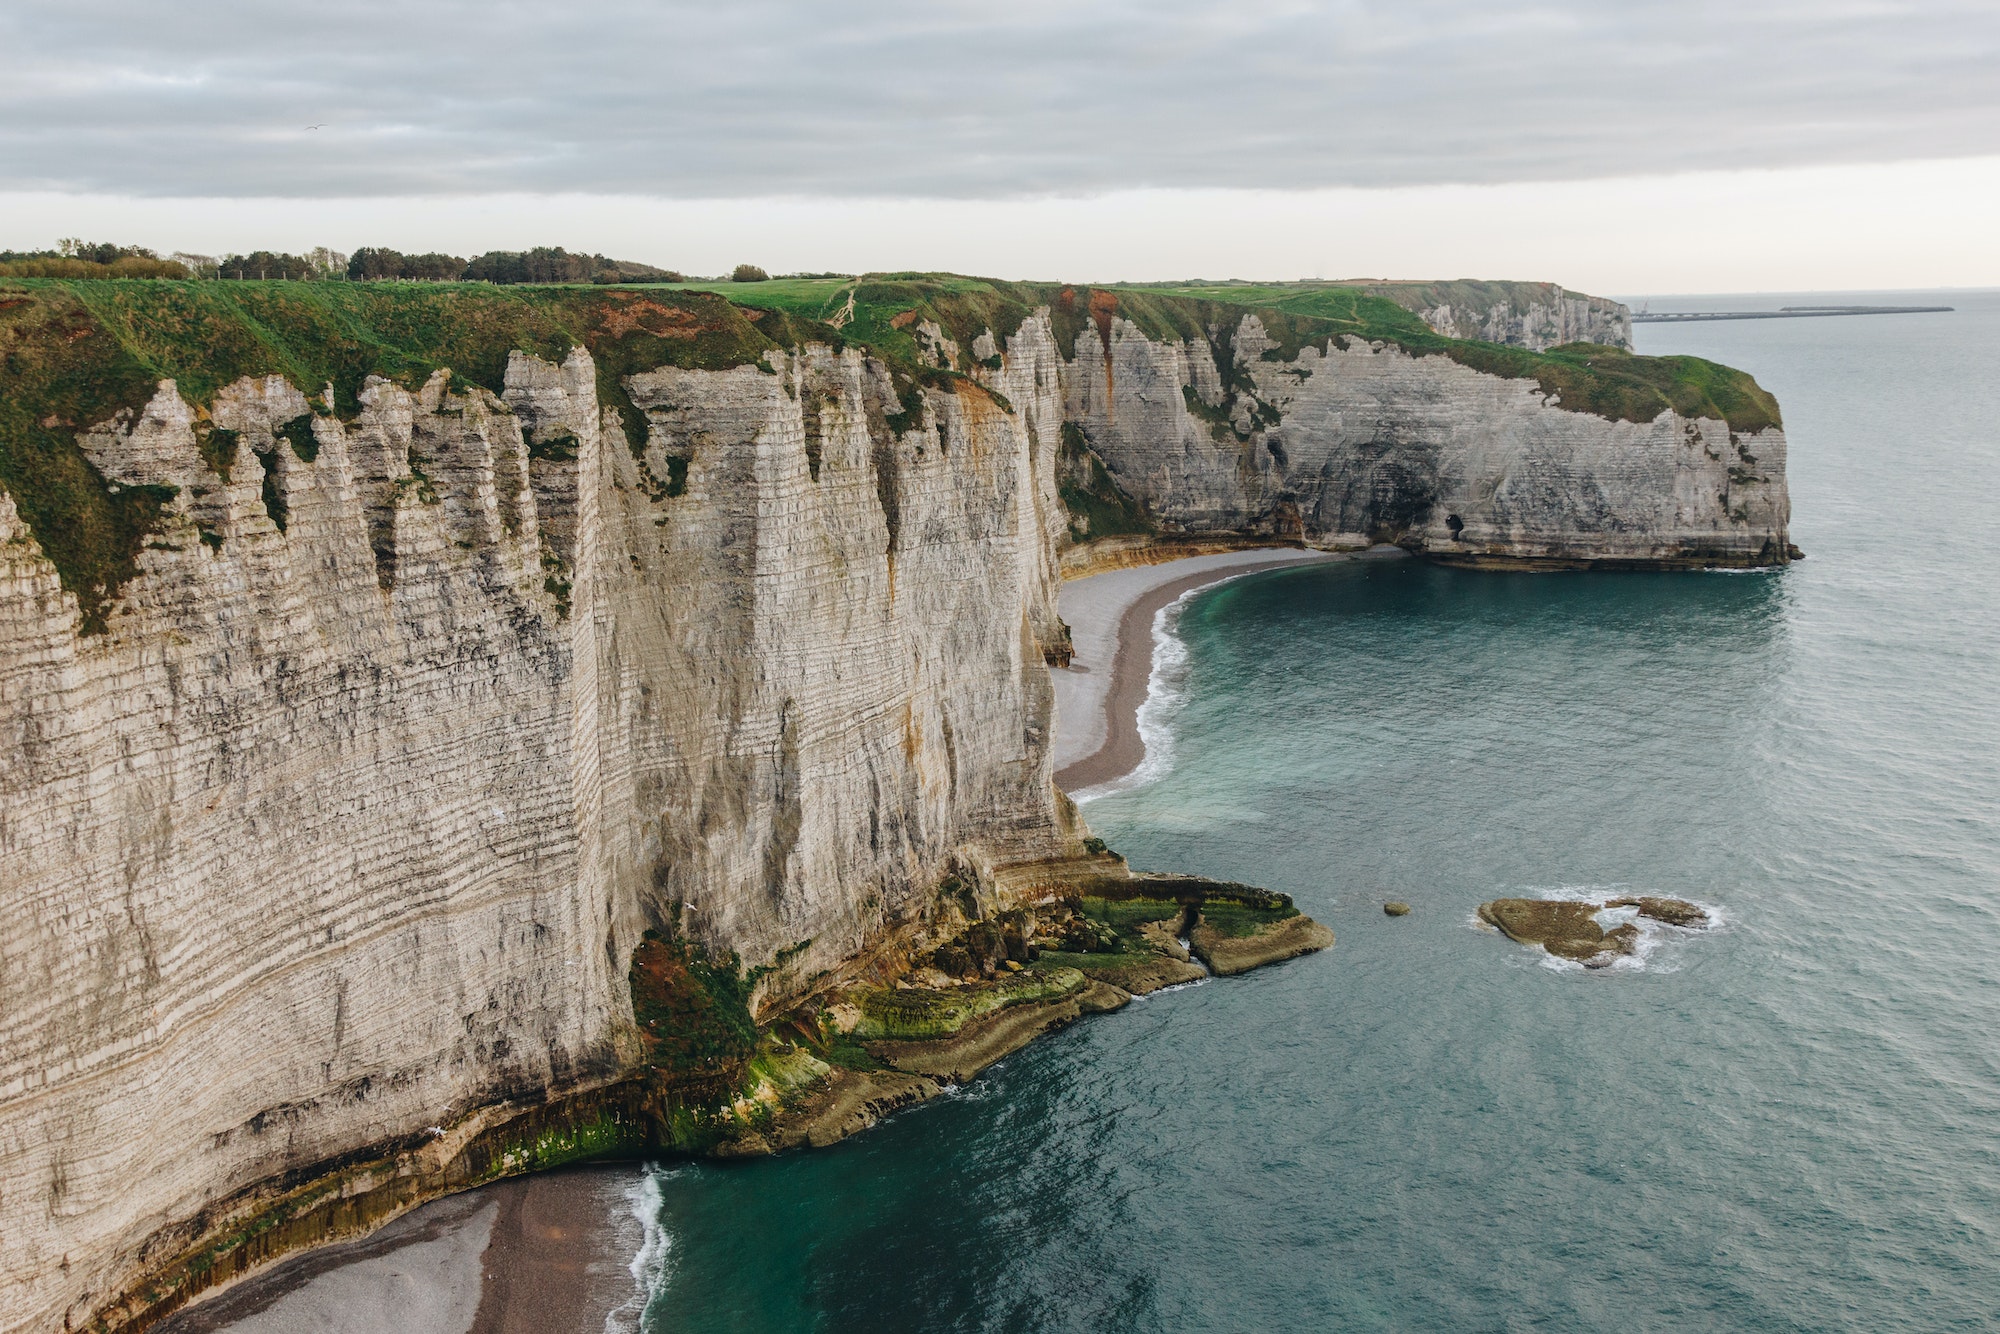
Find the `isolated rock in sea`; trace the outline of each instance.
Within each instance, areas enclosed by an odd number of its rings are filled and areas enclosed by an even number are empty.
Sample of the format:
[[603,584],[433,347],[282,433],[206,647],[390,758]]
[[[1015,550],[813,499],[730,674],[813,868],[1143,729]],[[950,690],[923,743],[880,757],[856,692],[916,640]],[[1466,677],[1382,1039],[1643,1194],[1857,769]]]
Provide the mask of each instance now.
[[1705,910],[1685,900],[1646,896],[1613,899],[1608,901],[1605,906],[1611,908],[1633,907],[1638,909],[1641,915],[1673,926],[1693,928],[1707,926],[1709,920]]
[[1411,911],[1409,903],[1398,901],[1384,902],[1383,909],[1385,914],[1391,917],[1399,917],[1408,915]]
[[1603,904],[1568,900],[1499,899],[1479,905],[1478,915],[1517,943],[1539,945],[1553,955],[1595,968],[1605,967],[1635,950],[1641,934],[1637,925],[1628,921],[1606,932],[1595,916],[1606,909],[1634,908],[1643,916],[1675,927],[1698,928],[1709,925],[1707,913],[1697,905],[1680,899],[1641,896],[1612,899]]
[[1566,900],[1539,900],[1504,898],[1481,904],[1478,911],[1481,918],[1518,943],[1542,946],[1550,954],[1592,967],[1603,967],[1633,952],[1640,935],[1629,922],[1607,933],[1595,918],[1602,905]]

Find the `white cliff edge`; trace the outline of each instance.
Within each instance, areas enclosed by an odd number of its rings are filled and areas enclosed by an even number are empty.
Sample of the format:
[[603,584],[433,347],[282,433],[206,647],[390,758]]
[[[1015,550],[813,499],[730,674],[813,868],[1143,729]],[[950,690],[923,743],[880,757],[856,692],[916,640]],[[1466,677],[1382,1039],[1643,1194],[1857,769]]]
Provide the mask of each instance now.
[[[759,998],[793,998],[920,925],[947,876],[1001,902],[1057,892],[1086,832],[1050,780],[1051,660],[1067,647],[1054,602],[1067,518],[1056,487],[1064,423],[1080,428],[1121,486],[1171,530],[1356,546],[1386,535],[1450,559],[1765,564],[1785,557],[1784,437],[1703,421],[1610,422],[1548,403],[1534,386],[1382,345],[1340,340],[1267,362],[1254,315],[1235,331],[1239,420],[1220,433],[1190,406],[1227,403],[1209,344],[1155,343],[1121,319],[1065,362],[1041,313],[1005,339],[979,338],[968,371],[992,391],[925,392],[919,424],[898,434],[889,372],[859,351],[812,345],[727,371],[646,371],[623,386],[645,418],[636,451],[581,348],[560,365],[515,353],[499,395],[435,374],[418,392],[371,379],[350,421],[279,377],[237,381],[199,408],[240,442],[226,480],[202,459],[195,406],[164,380],[149,404],[82,437],[109,482],[175,488],[101,634],[83,634],[78,604],[0,491],[0,1290],[0,1330],[131,1327],[172,1306],[150,1283],[171,1262],[190,1274],[224,1246],[247,1265],[501,1170],[527,1165],[553,1106],[610,1090],[637,1059],[628,964],[644,931],[666,922],[761,969]],[[920,331],[942,365],[959,355],[935,327]]]

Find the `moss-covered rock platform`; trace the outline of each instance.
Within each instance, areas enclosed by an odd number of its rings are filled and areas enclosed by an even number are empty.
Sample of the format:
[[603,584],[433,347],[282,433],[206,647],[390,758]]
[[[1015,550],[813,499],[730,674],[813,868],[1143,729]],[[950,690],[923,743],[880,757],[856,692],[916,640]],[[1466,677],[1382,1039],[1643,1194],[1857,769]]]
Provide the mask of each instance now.
[[1082,861],[1071,893],[1031,906],[965,919],[966,887],[950,881],[940,890],[941,917],[863,978],[825,987],[758,1017],[751,1005],[760,974],[671,932],[650,932],[632,956],[629,977],[642,1054],[640,1069],[555,1096],[529,1095],[464,1112],[416,1138],[302,1170],[217,1204],[161,1244],[150,1282],[110,1303],[91,1327],[100,1334],[145,1329],[205,1292],[251,1273],[287,1253],[366,1233],[426,1201],[510,1176],[596,1159],[646,1159],[682,1155],[734,1158],[829,1145],[968,1080],[1038,1037],[1091,1014],[1117,1010],[1138,995],[1323,949],[1334,937],[1278,893],[1195,877],[1131,875],[1113,855]]
[[1089,1014],[1116,1010],[1138,995],[1287,959],[1333,945],[1333,932],[1299,912],[1287,896],[1242,885],[1189,877],[1120,874],[1086,877],[1067,898],[977,921],[911,960],[900,976],[830,991],[806,1001],[772,1023],[746,1073],[745,1087],[715,1114],[708,1153],[729,1158],[824,1145],[866,1128],[888,1113],[959,1085],[1036,1038]]

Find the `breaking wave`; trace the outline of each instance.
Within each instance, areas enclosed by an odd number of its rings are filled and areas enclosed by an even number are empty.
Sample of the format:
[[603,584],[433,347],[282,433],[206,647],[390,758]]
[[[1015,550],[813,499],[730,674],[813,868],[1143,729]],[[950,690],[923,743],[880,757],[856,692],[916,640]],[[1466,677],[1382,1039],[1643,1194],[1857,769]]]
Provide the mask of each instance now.
[[634,1291],[630,1297],[605,1316],[604,1334],[637,1334],[644,1326],[645,1314],[662,1289],[670,1271],[672,1240],[664,1225],[662,1181],[669,1173],[648,1165],[622,1194],[640,1228],[641,1243],[629,1266]]
[[1179,618],[1191,598],[1216,586],[1206,584],[1181,595],[1155,613],[1152,629],[1152,653],[1146,698],[1137,711],[1137,728],[1144,747],[1144,757],[1136,768],[1125,775],[1072,794],[1078,804],[1133,790],[1156,781],[1172,770],[1174,746],[1173,722],[1185,707],[1189,657],[1187,645],[1178,633]]

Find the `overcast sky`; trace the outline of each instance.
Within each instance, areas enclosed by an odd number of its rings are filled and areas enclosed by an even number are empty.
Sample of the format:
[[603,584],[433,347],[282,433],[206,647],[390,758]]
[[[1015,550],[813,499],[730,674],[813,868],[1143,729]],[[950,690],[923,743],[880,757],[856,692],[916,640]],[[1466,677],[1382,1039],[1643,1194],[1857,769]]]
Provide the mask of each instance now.
[[[1909,215],[1832,261],[1824,280],[1917,282],[1943,262],[1944,281],[2000,282],[1991,242],[1951,251],[1923,219],[1950,212],[1989,236],[2000,219],[2000,3],[1742,0],[1412,0],[1323,3],[769,0],[290,4],[233,0],[12,0],[0,10],[0,245],[48,244],[47,228],[214,251],[259,242],[235,229],[254,225],[270,245],[441,244],[457,250],[612,239],[634,258],[714,270],[776,210],[805,234],[785,250],[808,268],[873,265],[872,240],[913,241],[982,207],[1013,226],[969,230],[956,269],[1125,278],[1239,271],[1228,258],[1349,274],[1489,259],[1492,238],[1569,236],[1592,252],[1661,181],[1687,177],[1704,208],[1820,209],[1882,185],[1885,165],[1925,162],[1923,190],[1887,202]],[[1077,273],[1094,247],[1062,248],[1064,219],[1104,224],[1107,201],[1121,201],[1156,273]],[[1715,262],[1751,246],[1785,258],[1781,236],[1691,216],[1681,286],[1702,287]],[[1413,254],[1396,217],[1457,204],[1458,249],[1441,233]],[[1212,226],[1277,216],[1298,242],[1230,250]],[[987,230],[1039,237],[1025,253],[979,238]],[[1315,208],[1342,234],[1315,236]],[[1202,227],[1177,211],[1203,198]]]

